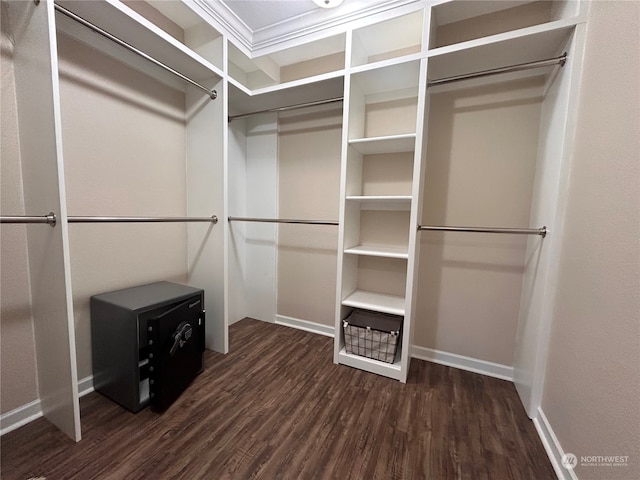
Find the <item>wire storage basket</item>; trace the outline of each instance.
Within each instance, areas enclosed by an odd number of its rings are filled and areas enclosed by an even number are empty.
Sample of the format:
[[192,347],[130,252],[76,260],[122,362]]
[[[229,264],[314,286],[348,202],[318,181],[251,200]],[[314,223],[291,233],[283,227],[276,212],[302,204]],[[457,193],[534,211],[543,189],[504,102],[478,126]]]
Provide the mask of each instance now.
[[400,336],[403,317],[356,309],[343,321],[343,327],[346,353],[353,354],[389,363],[394,363]]

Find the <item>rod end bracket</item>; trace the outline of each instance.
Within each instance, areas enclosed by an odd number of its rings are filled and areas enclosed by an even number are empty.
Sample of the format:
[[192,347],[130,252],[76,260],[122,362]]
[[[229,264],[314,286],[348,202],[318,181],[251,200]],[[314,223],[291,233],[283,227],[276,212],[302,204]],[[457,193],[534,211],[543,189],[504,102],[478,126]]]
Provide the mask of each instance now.
[[566,63],[568,56],[567,52],[564,52],[560,58],[560,62],[559,63],[562,68]]

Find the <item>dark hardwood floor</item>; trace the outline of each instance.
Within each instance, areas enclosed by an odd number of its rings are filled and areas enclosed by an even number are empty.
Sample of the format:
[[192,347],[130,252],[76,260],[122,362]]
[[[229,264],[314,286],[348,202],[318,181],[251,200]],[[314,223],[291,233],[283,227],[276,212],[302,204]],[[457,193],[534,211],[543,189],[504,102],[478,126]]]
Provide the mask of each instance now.
[[407,384],[332,363],[332,339],[297,330],[247,319],[231,326],[231,353],[225,356],[211,352],[206,353],[206,370],[163,415],[146,409],[134,415],[95,392],[81,399],[83,441],[75,444],[42,418],[1,437],[1,479],[45,478],[49,480],[68,479],[305,479],[513,479],[544,480],[556,478],[532,423],[526,416],[512,383],[413,359]]

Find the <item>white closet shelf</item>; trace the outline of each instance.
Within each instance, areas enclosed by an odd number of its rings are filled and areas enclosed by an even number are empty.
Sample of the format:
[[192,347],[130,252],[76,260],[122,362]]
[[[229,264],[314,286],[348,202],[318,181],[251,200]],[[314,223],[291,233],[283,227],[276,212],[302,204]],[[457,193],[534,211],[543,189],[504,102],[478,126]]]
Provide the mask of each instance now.
[[403,316],[405,315],[405,298],[398,296],[379,293],[360,290],[356,290],[342,301],[342,305],[356,308],[360,308],[377,312]]
[[[427,55],[429,59],[429,80],[433,80],[446,77],[550,58],[561,54],[575,26],[575,19],[552,22],[547,24],[495,35],[435,49],[428,51]],[[528,75],[540,74],[539,70],[530,70]]]
[[339,363],[345,365],[363,370],[397,380],[401,380],[401,353],[402,345],[400,345],[396,354],[395,361],[393,364],[383,362],[357,355],[346,353],[345,348],[342,348],[339,353]]
[[349,145],[363,155],[378,154],[406,152],[410,152],[415,150],[416,133],[410,133],[408,134],[402,134],[378,137],[360,138],[349,140]]
[[[265,89],[251,91],[234,80],[230,79],[229,98],[229,104],[233,106],[228,113],[232,116],[286,106],[334,98],[343,96],[344,86],[344,78],[340,75],[322,75],[297,82],[295,86],[288,84],[287,88],[283,88],[284,84]],[[342,107],[339,102],[334,108]]]
[[408,195],[404,195],[400,196],[346,196],[347,201],[360,203],[361,210],[399,210],[403,211],[410,210],[411,204],[412,196]]
[[358,74],[372,70],[374,70],[391,67],[400,64],[406,64],[411,62],[418,61],[426,55],[422,51],[393,58],[378,61],[364,64],[352,67],[350,71],[352,75]]
[[[181,73],[197,81],[210,79],[217,80],[223,77],[222,69],[208,61],[149,21],[119,1],[109,0],[98,2],[83,2],[60,0],[56,2],[65,8]],[[83,27],[70,20],[66,21],[58,14],[58,24],[63,32],[84,43],[92,45],[129,64],[130,53]],[[144,71],[149,70],[147,62],[136,57],[134,66]]]
[[402,247],[394,246],[371,246],[361,245],[345,249],[344,253],[348,254],[380,257],[404,259],[408,259],[408,249],[406,246]]

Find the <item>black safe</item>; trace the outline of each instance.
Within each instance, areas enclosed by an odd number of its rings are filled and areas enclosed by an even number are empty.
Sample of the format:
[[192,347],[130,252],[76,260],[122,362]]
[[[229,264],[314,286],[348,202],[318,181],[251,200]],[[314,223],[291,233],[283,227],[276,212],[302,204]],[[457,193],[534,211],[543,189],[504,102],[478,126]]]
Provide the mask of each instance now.
[[93,373],[95,390],[135,413],[150,404],[158,410],[163,410],[173,403],[203,369],[205,327],[204,290],[168,282],[159,282],[92,296],[90,301]]

